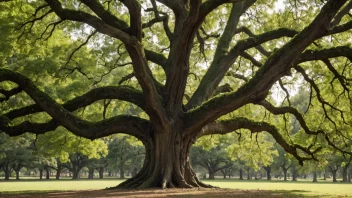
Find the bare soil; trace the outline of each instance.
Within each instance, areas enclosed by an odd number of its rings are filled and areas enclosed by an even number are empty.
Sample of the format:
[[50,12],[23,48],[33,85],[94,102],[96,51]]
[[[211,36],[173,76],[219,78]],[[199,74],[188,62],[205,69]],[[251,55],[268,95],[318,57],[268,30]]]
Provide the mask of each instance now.
[[299,191],[294,192],[286,191],[276,191],[254,190],[245,190],[223,189],[169,189],[165,190],[157,189],[149,189],[145,190],[131,190],[127,191],[123,190],[102,190],[80,191],[49,192],[43,193],[38,193],[0,194],[0,197],[9,198],[35,198],[53,198],[57,197],[72,198],[84,198],[88,197],[107,198],[121,197],[131,198],[172,197],[178,197],[182,198],[187,197],[197,198],[210,197],[229,197],[252,198],[273,198],[283,198],[292,197],[297,198],[302,196]]

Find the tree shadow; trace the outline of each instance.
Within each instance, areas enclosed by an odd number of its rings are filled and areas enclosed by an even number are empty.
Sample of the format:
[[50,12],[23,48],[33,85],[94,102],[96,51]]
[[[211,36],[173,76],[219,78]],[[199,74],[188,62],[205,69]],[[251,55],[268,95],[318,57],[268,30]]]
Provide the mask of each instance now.
[[50,192],[42,192],[44,193],[37,192],[33,193],[29,192],[19,192],[15,194],[0,194],[0,197],[15,197],[22,198],[43,197],[48,198],[63,197],[67,198],[88,197],[104,198],[117,197],[137,198],[154,197],[175,197],[184,198],[189,197],[196,198],[209,197],[207,198],[230,197],[253,198],[261,197],[259,198],[264,198],[268,197],[272,198],[297,198],[306,197],[310,198],[317,197],[331,197],[331,195],[321,196],[323,195],[312,195],[306,194],[311,191],[295,190],[290,191],[282,190],[273,191],[263,190],[246,190],[224,189],[169,189],[165,190],[155,189],[148,189],[146,190],[102,190],[80,191],[72,191]]

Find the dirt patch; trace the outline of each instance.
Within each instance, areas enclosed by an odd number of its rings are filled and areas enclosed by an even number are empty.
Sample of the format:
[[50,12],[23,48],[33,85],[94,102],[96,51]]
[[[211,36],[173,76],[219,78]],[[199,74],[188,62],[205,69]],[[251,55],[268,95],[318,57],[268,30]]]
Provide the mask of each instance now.
[[131,190],[127,191],[123,190],[102,190],[80,191],[51,192],[43,193],[30,193],[8,194],[0,194],[0,197],[11,198],[35,198],[39,197],[48,198],[63,197],[68,198],[87,197],[108,198],[119,197],[134,198],[157,197],[190,197],[194,198],[209,197],[231,197],[252,198],[256,198],[258,197],[263,198],[270,197],[278,198],[282,197],[283,198],[292,197],[296,198],[301,197],[300,192],[282,191],[275,191],[253,190],[245,190],[223,189],[169,189],[165,190],[157,189],[149,189],[147,190]]

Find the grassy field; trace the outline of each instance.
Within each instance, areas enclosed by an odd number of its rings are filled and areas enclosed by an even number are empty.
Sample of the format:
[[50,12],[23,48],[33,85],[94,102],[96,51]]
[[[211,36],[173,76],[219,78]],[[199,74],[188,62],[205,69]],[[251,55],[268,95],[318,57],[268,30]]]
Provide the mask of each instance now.
[[[309,181],[288,182],[276,181],[266,181],[262,180],[258,181],[247,181],[218,179],[216,180],[205,180],[203,182],[223,188],[227,188],[245,190],[267,190],[287,193],[299,195],[303,195],[306,197],[352,197],[352,184],[346,184],[326,182],[313,183]],[[1,194],[25,193],[36,192],[64,191],[79,190],[90,190],[103,189],[107,187],[112,187],[117,185],[124,180],[114,179],[99,179],[89,180],[85,179],[74,181],[66,179],[60,180],[48,180],[24,179],[19,181],[12,180],[7,182],[3,181],[0,181],[0,190]]]

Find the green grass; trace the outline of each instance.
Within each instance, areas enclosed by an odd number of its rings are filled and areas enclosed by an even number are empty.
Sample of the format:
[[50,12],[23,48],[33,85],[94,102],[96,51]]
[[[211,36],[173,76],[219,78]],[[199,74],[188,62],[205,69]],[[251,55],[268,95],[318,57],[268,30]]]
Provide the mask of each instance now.
[[28,191],[35,192],[46,191],[44,192],[53,191],[61,191],[82,190],[87,190],[104,189],[104,188],[116,186],[124,180],[116,179],[102,179],[86,180],[88,179],[76,180],[63,179],[61,180],[46,180],[28,179],[24,179],[19,181],[10,181],[6,182],[4,181],[0,181],[0,192],[10,192],[15,193],[13,192]]
[[352,184],[326,182],[322,181],[317,183],[313,183],[310,181],[299,181],[295,182],[289,181],[285,182],[281,181],[262,181],[264,180],[256,181],[249,181],[243,180],[245,181],[237,180],[224,180],[218,179],[214,181],[208,180],[204,180],[204,182],[209,184],[223,188],[241,189],[242,190],[246,189],[282,191],[296,191],[296,194],[301,194],[307,196],[315,196],[340,197],[338,196],[345,197],[352,197]]
[[[352,197],[352,184],[348,184],[325,182],[313,183],[309,181],[288,182],[278,181],[266,181],[262,180],[254,181],[246,181],[223,179],[218,179],[216,180],[202,180],[206,183],[223,188],[255,190],[270,190],[280,192],[289,192],[295,194],[299,194],[303,196],[324,197]],[[58,191],[83,190],[89,190],[102,189],[115,186],[122,182],[124,180],[116,179],[99,179],[89,180],[85,179],[74,181],[68,179],[56,180],[23,179],[19,181],[11,180],[6,182],[4,181],[0,181],[0,193],[35,193]]]

